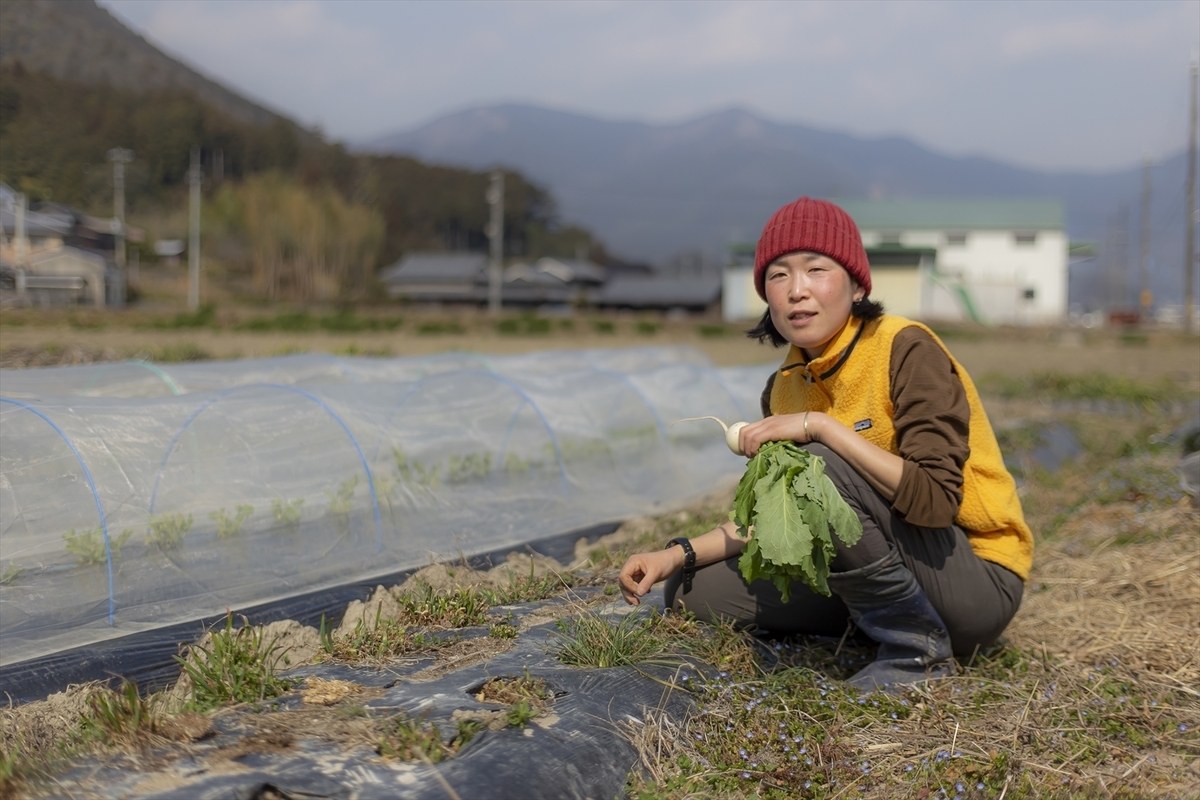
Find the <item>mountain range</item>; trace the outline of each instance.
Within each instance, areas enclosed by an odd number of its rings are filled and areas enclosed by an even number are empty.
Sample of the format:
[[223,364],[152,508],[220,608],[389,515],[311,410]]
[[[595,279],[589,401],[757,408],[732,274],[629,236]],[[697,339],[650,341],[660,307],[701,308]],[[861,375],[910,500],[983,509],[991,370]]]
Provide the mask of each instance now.
[[[612,121],[535,106],[508,104],[451,113],[415,129],[358,143],[358,150],[409,155],[427,161],[481,169],[500,164],[518,170],[551,189],[563,219],[587,225],[616,253],[659,262],[684,249],[717,253],[733,240],[753,241],[772,210],[800,195],[840,198],[1057,197],[1065,202],[1070,237],[1101,242],[1113,237],[1114,219],[1124,207],[1129,221],[1125,240],[1131,274],[1136,273],[1141,167],[1101,173],[1043,172],[985,158],[944,156],[901,137],[864,138],[833,131],[772,121],[743,109],[729,109],[675,124]],[[1158,291],[1178,291],[1182,272],[1184,157],[1182,153],[1154,164],[1151,239]]]

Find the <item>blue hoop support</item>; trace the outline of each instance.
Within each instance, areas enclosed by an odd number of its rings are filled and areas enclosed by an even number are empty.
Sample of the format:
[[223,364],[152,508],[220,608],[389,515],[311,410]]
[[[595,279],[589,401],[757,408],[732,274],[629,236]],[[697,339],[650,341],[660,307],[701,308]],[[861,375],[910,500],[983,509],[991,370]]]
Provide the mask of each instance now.
[[665,450],[669,451],[669,445],[667,429],[653,404],[641,389],[632,381],[628,375],[611,370],[592,366],[592,371],[612,377],[628,386],[646,406],[652,416],[662,444]]
[[524,388],[510,379],[492,372],[463,369],[433,374],[421,378],[411,385],[401,396],[391,410],[381,430],[373,452],[372,461],[377,458],[385,434],[397,412],[411,396],[428,382],[452,376],[470,375],[482,377],[499,382],[511,389],[522,398],[523,402],[518,411],[527,403],[533,408],[551,440],[559,467],[563,496],[569,496],[569,483],[565,467],[565,463],[557,437],[542,410]]
[[751,415],[737,396],[730,388],[717,370],[712,367],[693,364],[682,363],[674,366],[694,372],[698,372],[709,376],[717,383],[730,399],[733,403],[735,408],[745,421],[751,420]]
[[258,388],[266,388],[279,389],[297,394],[315,403],[328,413],[344,431],[356,451],[365,470],[372,499],[377,539],[376,553],[382,551],[382,527],[380,510],[371,469],[359,444],[342,418],[321,399],[300,388],[283,384],[271,383],[259,383],[229,388],[222,391],[202,404],[189,415],[170,442],[157,471],[147,512],[152,515],[156,500],[157,490],[167,462],[181,436],[198,416],[221,399],[235,392]]
[[25,403],[18,401],[0,397],[0,403],[8,403],[31,412],[49,424],[67,444],[77,459],[83,471],[87,483],[93,494],[99,517],[105,545],[108,588],[108,624],[113,627],[115,609],[112,553],[105,515],[102,506],[96,486],[88,468],[76,446],[60,427],[44,413]]

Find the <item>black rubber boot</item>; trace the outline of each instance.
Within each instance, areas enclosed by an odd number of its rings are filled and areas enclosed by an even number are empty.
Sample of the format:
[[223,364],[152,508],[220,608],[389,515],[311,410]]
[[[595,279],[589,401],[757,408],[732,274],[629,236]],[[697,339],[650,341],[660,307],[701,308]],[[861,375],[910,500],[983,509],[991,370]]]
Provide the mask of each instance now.
[[848,684],[865,691],[889,688],[952,675],[954,671],[950,639],[942,619],[894,548],[886,557],[856,570],[829,574],[828,581],[829,588],[844,601],[856,626],[879,645],[876,660],[847,680]]

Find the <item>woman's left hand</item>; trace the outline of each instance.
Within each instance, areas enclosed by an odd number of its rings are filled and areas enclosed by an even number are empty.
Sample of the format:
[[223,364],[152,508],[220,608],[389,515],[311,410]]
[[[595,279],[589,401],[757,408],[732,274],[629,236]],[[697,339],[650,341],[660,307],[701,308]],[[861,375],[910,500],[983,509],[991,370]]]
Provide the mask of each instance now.
[[745,426],[739,431],[739,447],[747,457],[754,457],[766,442],[790,440],[803,444],[814,441],[819,441],[818,427],[823,425],[826,415],[821,412],[804,412],[796,414],[786,414],[774,415]]

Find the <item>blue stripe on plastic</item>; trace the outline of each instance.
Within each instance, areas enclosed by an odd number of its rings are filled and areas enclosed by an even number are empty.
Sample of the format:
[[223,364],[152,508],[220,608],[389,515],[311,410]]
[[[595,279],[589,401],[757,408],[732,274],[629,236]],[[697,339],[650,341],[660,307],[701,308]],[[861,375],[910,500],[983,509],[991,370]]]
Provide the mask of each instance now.
[[[141,359],[128,359],[121,363],[138,366],[148,370],[160,378],[176,397],[182,393],[171,377],[156,365]],[[90,388],[103,372],[115,366],[114,364],[106,364],[97,368],[92,376],[82,390],[81,394],[86,396]]]
[[62,438],[68,445],[80,464],[95,501],[100,521],[105,544],[108,587],[108,622],[110,626],[114,625],[115,602],[114,597],[114,585],[111,546],[105,516],[96,486],[88,468],[76,446],[60,427],[44,413],[29,405],[18,401],[0,397],[0,403],[8,403],[29,411],[48,423]]

